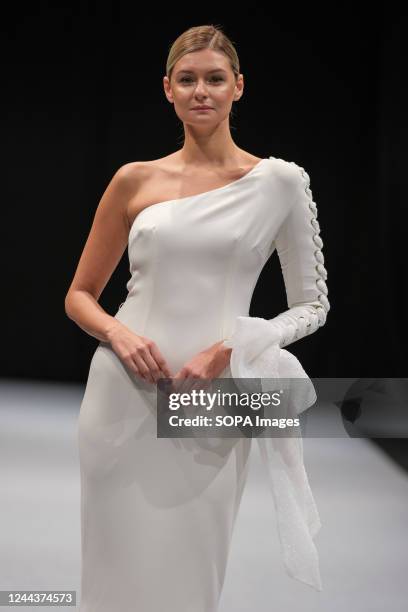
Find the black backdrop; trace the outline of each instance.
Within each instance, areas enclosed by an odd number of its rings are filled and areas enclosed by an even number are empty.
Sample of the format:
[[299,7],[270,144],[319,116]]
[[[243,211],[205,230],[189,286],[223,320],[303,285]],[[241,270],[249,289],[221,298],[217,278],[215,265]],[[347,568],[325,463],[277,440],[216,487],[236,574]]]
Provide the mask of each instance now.
[[[84,382],[96,341],[67,318],[63,302],[101,196],[114,172],[125,162],[160,158],[182,147],[182,126],[164,95],[162,83],[168,51],[173,40],[189,26],[212,23],[221,26],[236,44],[245,81],[244,97],[233,106],[232,135],[237,145],[260,157],[273,156],[296,162],[308,172],[320,222],[331,308],[326,325],[311,336],[287,347],[300,358],[310,377],[406,377],[406,242],[407,204],[405,196],[407,158],[406,16],[384,9],[356,14],[356,7],[342,13],[305,8],[289,7],[286,14],[261,6],[238,12],[238,5],[213,12],[178,8],[178,13],[142,12],[141,4],[120,2],[100,3],[36,3],[3,17],[2,31],[2,263],[2,376]],[[251,315],[270,318],[287,308],[279,262],[275,253],[262,272],[252,300]],[[128,264],[126,253],[101,297],[101,305],[112,315],[126,296]]]

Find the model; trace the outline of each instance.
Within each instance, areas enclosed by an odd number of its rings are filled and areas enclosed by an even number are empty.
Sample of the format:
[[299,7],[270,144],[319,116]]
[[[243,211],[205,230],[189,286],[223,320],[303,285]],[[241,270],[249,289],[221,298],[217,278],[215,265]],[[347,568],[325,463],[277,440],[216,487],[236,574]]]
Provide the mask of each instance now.
[[[179,36],[171,48],[163,81],[165,95],[184,127],[185,140],[182,149],[155,161],[126,163],[117,170],[101,199],[65,303],[66,314],[86,332],[100,341],[92,358],[78,422],[81,487],[82,568],[80,612],[216,612],[224,580],[232,534],[248,470],[251,438],[192,438],[157,438],[157,379],[165,377],[177,381],[265,373],[302,375],[301,366],[284,347],[324,325],[329,307],[321,238],[307,173],[297,164],[271,156],[261,159],[235,146],[229,124],[231,105],[243,95],[243,81],[235,48],[220,28],[209,25],[191,28]],[[321,525],[301,459],[301,440],[296,439],[296,473],[288,461],[274,482],[274,493],[286,569],[290,575],[321,590],[317,556],[312,539]],[[284,277],[289,310],[270,320],[249,317],[250,300],[261,270],[276,248]],[[127,247],[130,266],[127,297],[112,317],[97,301]],[[266,462],[270,446],[265,438],[262,443]]]

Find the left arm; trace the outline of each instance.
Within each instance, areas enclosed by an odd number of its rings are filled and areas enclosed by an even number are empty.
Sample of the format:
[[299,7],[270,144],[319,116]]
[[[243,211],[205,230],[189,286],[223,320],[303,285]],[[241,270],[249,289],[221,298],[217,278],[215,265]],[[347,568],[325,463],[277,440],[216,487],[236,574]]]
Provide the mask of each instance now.
[[323,242],[320,236],[320,228],[317,219],[317,208],[310,189],[310,178],[306,171],[295,164],[299,172],[299,179],[296,184],[296,192],[290,212],[281,226],[274,241],[280,262],[285,285],[288,309],[277,316],[269,320],[279,332],[280,338],[279,344],[282,348],[314,332],[325,323],[330,306],[328,299],[327,272],[324,266],[324,258],[322,250]]

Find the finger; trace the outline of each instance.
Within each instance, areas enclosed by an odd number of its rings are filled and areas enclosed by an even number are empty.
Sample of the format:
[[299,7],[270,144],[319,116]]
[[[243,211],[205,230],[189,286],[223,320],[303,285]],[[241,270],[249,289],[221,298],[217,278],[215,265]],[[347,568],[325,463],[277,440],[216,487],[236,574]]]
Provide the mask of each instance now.
[[154,382],[156,382],[162,377],[162,373],[160,367],[156,362],[148,348],[146,348],[142,353],[142,357],[144,361],[149,369],[151,377],[152,377]]
[[127,359],[123,359],[123,361],[129,371],[138,377],[143,379],[142,373],[141,372],[137,364],[135,359],[130,355]]
[[182,370],[173,378],[175,389],[175,391],[180,394],[181,394],[185,391],[186,385],[186,373]]
[[142,355],[145,362],[149,368],[150,372],[153,377],[155,383],[157,384],[160,379],[171,379],[171,373],[163,359],[159,360],[162,364],[164,361],[164,371],[161,365],[157,361],[154,354],[151,353],[152,347],[147,347],[145,352]]
[[172,374],[168,365],[166,361],[160,352],[156,344],[154,343],[153,343],[150,348],[151,353],[156,362],[163,373],[165,378],[171,378]]
[[154,380],[150,373],[150,371],[142,356],[138,353],[136,355],[132,357],[133,361],[138,369],[139,375],[142,379],[148,382],[153,383],[154,383]]

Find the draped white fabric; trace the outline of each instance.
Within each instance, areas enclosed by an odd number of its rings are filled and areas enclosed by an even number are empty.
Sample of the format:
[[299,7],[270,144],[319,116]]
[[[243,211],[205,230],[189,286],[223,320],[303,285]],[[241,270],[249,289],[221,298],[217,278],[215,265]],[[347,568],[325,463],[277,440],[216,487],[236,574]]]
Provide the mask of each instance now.
[[[289,427],[289,437],[257,437],[262,459],[270,482],[276,513],[278,529],[284,564],[288,575],[313,587],[317,590],[322,590],[318,553],[313,539],[321,527],[320,517],[310,486],[303,459],[303,442],[299,430],[293,436]],[[314,386],[297,358],[287,350],[279,347],[280,331],[265,319],[253,317],[239,317],[236,330],[231,339],[223,341],[226,346],[233,349],[231,355],[231,374],[240,390],[244,393],[250,382],[245,379],[261,379],[262,391],[271,392],[277,389],[274,382],[279,378],[280,387],[284,384],[290,400],[284,405],[286,418],[293,418],[314,404],[317,398]],[[297,385],[294,379],[305,379],[305,384]]]

